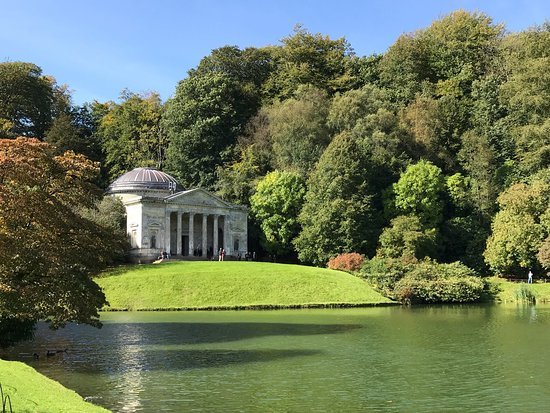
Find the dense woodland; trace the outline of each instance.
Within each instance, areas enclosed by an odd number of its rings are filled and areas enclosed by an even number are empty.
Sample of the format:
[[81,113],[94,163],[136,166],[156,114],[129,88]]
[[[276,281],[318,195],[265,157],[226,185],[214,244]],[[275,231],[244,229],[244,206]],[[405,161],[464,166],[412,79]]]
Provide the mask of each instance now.
[[457,11],[413,33],[401,35],[383,55],[357,56],[348,41],[311,33],[299,26],[278,45],[255,48],[224,46],[214,50],[180,81],[173,96],[164,103],[156,93],[142,95],[123,90],[119,102],[92,102],[78,107],[71,102],[70,90],[32,63],[10,62],[0,63],[0,138],[33,137],[53,145],[58,154],[71,150],[101,164],[101,175],[96,182],[103,187],[124,172],[140,166],[157,167],[175,176],[187,188],[199,186],[215,192],[227,200],[250,206],[250,248],[262,252],[262,256],[323,266],[337,254],[356,252],[369,258],[370,272],[398,261],[426,266],[460,261],[460,271],[481,275],[499,274],[524,276],[529,268],[539,276],[550,270],[550,23],[513,34],[484,14]]

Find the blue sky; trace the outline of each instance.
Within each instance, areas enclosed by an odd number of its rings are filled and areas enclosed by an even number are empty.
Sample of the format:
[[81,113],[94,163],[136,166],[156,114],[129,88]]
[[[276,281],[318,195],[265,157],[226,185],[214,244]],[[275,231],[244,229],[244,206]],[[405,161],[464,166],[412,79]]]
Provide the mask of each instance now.
[[458,8],[486,13],[499,23],[504,23],[509,31],[518,31],[550,19],[550,0],[508,0],[464,1],[430,0],[331,0],[273,0],[269,1],[235,0],[87,0],[0,0],[0,61],[29,61],[41,66],[45,74],[54,76],[60,84],[69,84],[75,102],[116,100],[125,87],[135,92],[158,91],[164,100],[173,94],[178,81],[186,77],[187,70],[193,67],[213,49],[227,44],[242,47],[278,44],[280,39],[290,34],[295,24],[300,23],[311,32],[326,34],[333,38],[346,37],[358,55],[382,53],[402,34],[426,27],[434,20]]

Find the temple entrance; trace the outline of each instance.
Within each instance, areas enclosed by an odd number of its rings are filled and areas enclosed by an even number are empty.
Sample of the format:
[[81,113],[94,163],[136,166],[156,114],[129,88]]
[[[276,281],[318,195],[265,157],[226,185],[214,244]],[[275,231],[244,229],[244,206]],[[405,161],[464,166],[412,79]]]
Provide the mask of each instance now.
[[187,235],[183,235],[182,238],[182,255],[184,256],[188,256],[189,254],[189,236]]
[[[218,249],[224,248],[225,243],[224,245],[223,230],[220,228],[218,228]],[[215,253],[217,256],[218,252],[218,251],[216,251]]]

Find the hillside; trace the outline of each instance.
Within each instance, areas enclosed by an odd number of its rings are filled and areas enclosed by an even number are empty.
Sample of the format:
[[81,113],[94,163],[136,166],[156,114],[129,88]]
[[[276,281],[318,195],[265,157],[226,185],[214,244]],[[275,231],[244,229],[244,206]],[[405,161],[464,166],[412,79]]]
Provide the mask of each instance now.
[[295,265],[252,262],[193,262],[177,261],[158,264],[122,267],[104,274],[96,280],[104,290],[110,305],[107,309],[116,310],[217,309],[244,308],[259,308],[372,305],[390,303],[391,301],[377,293],[362,280],[346,273],[325,269]]
[[[75,392],[64,387],[59,383],[44,376],[29,366],[20,362],[0,360],[0,383],[2,386],[4,397],[9,396],[11,401],[13,412],[21,413],[28,412],[49,412],[53,413],[58,412],[98,412],[108,412],[108,410],[84,401],[82,397]],[[5,411],[10,413],[9,404]]]

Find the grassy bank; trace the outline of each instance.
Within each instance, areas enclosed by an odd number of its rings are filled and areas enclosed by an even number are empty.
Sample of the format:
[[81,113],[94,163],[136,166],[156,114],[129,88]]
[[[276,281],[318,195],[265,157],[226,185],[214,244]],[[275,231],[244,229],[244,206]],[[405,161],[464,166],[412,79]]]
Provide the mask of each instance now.
[[122,267],[104,275],[96,280],[104,290],[110,305],[110,309],[140,310],[185,309],[274,308],[280,307],[347,306],[391,303],[391,301],[376,292],[361,279],[342,272],[305,266],[241,261],[213,262],[194,262],[176,261],[157,264]]
[[[95,413],[108,412],[108,410],[86,402],[75,392],[64,387],[59,383],[44,376],[32,368],[23,363],[0,360],[0,384],[2,385],[4,396],[9,395],[14,413],[40,412],[57,413],[72,413],[76,412],[83,413]],[[10,412],[9,406],[6,411]]]
[[518,291],[523,285],[523,288],[528,288],[533,294],[537,302],[542,303],[550,303],[550,283],[537,282],[533,284],[527,284],[524,282],[510,282],[496,277],[491,280],[496,284],[497,284],[500,290],[497,297],[501,302],[516,302],[517,300]]

